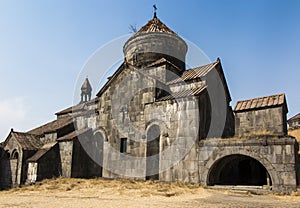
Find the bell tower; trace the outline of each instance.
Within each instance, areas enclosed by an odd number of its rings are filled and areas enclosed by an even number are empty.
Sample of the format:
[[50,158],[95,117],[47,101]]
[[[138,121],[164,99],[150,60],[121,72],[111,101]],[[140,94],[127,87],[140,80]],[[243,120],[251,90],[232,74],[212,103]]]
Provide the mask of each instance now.
[[86,78],[83,83],[81,87],[81,99],[80,103],[86,102],[91,100],[91,96],[92,88],[88,79],[89,78]]

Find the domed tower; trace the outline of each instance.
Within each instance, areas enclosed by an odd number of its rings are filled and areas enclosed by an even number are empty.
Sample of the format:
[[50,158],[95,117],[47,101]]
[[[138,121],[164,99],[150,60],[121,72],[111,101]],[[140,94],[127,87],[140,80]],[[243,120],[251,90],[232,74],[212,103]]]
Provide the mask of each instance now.
[[183,39],[179,37],[176,33],[169,28],[157,17],[155,12],[153,18],[130,38],[125,44],[123,48],[124,55],[128,63],[138,66],[145,66],[158,60],[164,58],[169,61],[173,63],[178,69],[178,74],[181,74],[185,69],[185,59],[187,51],[187,45]]

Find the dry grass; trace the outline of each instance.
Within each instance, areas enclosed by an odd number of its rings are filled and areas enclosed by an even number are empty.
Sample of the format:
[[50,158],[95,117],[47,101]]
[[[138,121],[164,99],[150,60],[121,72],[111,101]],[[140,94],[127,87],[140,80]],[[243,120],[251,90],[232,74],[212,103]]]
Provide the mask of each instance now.
[[12,193],[16,192],[20,193],[25,192],[50,192],[69,191],[73,191],[89,189],[93,188],[94,189],[99,190],[110,189],[115,191],[113,192],[121,195],[125,193],[127,194],[131,192],[136,195],[138,191],[138,196],[163,196],[167,197],[176,196],[187,193],[196,193],[200,189],[204,189],[197,184],[186,184],[181,182],[167,183],[152,181],[147,181],[119,180],[105,180],[100,178],[92,179],[86,179],[64,178],[58,178],[56,179],[47,179],[40,182],[34,185],[29,185],[23,186],[19,188],[14,188],[5,192]]
[[72,207],[89,208],[100,207],[109,208],[113,207],[148,208],[157,208],[161,207],[176,208],[215,208],[220,207],[229,208],[250,207],[249,204],[253,207],[299,207],[300,199],[299,192],[295,192],[290,196],[284,196],[272,194],[268,195],[239,194],[228,190],[217,190],[207,189],[197,184],[185,184],[181,182],[167,183],[149,181],[115,180],[91,179],[76,179],[58,178],[43,181],[37,184],[0,192],[0,208],[13,207],[17,208],[30,207],[37,208],[56,207],[67,208]]

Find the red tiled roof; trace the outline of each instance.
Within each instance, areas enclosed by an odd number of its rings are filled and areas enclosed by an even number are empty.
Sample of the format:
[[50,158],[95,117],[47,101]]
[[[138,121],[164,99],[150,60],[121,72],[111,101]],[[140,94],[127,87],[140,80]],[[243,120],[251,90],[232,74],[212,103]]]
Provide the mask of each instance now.
[[276,94],[278,95],[274,95],[257,98],[247,100],[239,101],[237,103],[234,109],[234,111],[245,111],[255,109],[268,107],[272,107],[279,106],[285,104],[285,94]]
[[201,66],[187,70],[183,72],[182,76],[167,83],[168,84],[174,84],[179,82],[192,80],[198,78],[200,78],[204,76],[216,66],[220,61],[218,59],[217,61],[203,66]]
[[52,132],[62,128],[69,125],[73,123],[73,118],[70,116],[66,116],[53,121],[41,126],[31,130],[26,133],[37,135],[42,135],[47,132]]

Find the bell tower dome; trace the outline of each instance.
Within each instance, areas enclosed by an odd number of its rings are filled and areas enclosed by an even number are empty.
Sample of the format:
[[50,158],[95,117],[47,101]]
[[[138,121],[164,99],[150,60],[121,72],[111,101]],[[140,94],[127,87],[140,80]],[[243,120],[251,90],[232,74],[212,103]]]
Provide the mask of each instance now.
[[173,63],[178,68],[179,72],[185,71],[185,59],[187,51],[187,45],[184,40],[180,37],[173,31],[164,24],[157,16],[155,10],[154,17],[150,20],[133,35],[125,44],[123,48],[123,52],[127,62],[134,65],[139,66],[146,66],[149,64],[162,58],[164,58]]

